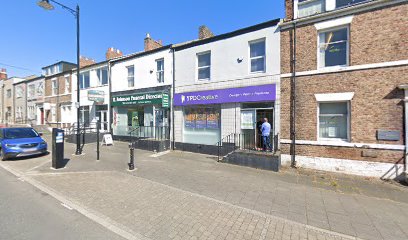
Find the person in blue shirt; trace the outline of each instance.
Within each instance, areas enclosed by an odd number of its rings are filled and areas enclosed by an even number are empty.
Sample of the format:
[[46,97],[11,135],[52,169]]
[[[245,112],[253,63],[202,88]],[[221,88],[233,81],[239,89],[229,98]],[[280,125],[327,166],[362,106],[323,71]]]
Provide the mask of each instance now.
[[271,126],[268,122],[268,119],[266,118],[264,118],[264,121],[261,127],[262,136],[263,142],[263,151],[266,151],[267,148],[269,148],[271,152],[273,150],[272,147],[270,139]]

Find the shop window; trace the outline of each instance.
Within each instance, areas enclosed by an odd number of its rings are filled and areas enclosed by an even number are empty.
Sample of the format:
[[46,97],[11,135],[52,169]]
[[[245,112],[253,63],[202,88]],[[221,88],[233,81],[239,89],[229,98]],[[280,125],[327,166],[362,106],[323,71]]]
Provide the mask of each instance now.
[[128,66],[127,69],[128,74],[127,79],[128,83],[128,87],[134,87],[134,66]]
[[203,53],[197,54],[197,67],[198,74],[197,72],[198,80],[209,80],[211,75],[211,52],[205,52],[207,53]]
[[108,71],[106,67],[105,68],[97,69],[96,72],[97,70],[98,84],[99,86],[103,85],[107,85],[108,83]]
[[298,17],[304,17],[320,13],[324,11],[325,1],[323,0],[299,0],[298,3]]
[[359,3],[369,1],[367,0],[336,0],[336,8],[339,8],[348,6],[353,5]]
[[164,81],[164,59],[158,59],[160,60],[156,60],[157,69],[156,72],[157,76],[157,80],[159,83],[163,83]]
[[188,107],[184,109],[184,124],[183,141],[187,143],[204,144],[209,145],[213,145],[217,143],[220,139],[220,107]]
[[134,128],[142,127],[145,126],[144,121],[144,111],[141,107],[141,109],[129,109],[128,112],[127,116],[128,118],[128,126]]
[[250,72],[253,73],[261,72],[265,72],[265,40],[263,39],[261,40],[254,41],[249,43],[250,53]]
[[54,80],[52,80],[52,95],[57,95],[58,93],[58,80],[56,79]]
[[85,72],[81,74],[80,75],[80,89],[85,89],[90,87],[90,74],[88,70],[87,72]]
[[349,40],[348,27],[341,27],[343,28],[338,28],[334,30],[327,31],[319,33],[319,67],[344,66],[348,66],[348,44]]
[[349,110],[349,102],[333,102],[331,103],[319,103],[319,139],[326,139],[349,140],[349,117],[350,119]]

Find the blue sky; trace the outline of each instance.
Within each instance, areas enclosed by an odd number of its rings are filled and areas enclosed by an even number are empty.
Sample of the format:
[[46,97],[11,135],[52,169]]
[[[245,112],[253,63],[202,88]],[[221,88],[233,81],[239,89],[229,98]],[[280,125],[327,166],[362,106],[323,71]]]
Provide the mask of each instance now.
[[[128,0],[59,0],[64,4],[73,8],[79,3],[81,10],[81,55],[100,61],[104,60],[106,50],[110,47],[115,47],[127,54],[143,50],[143,39],[148,31],[153,38],[163,40],[163,44],[177,43],[196,39],[199,25],[206,25],[217,35],[273,19],[284,17],[284,0],[258,0],[254,1],[242,0],[209,0],[205,1],[185,0],[160,0],[150,1]],[[24,76],[41,73],[41,67],[48,65],[60,60],[76,62],[76,36],[75,19],[69,12],[56,6],[53,11],[46,11],[36,5],[38,0],[24,0],[10,1],[2,0],[1,5],[0,32],[0,68],[6,68],[10,76]]]

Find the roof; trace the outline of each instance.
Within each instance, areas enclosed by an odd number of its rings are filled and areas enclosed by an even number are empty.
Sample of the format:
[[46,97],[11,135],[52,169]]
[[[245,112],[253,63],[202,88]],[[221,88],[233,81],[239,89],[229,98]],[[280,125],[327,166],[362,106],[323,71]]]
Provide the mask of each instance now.
[[57,62],[53,64],[43,67],[41,68],[43,69],[56,65],[62,63],[73,65],[75,65],[77,64],[65,61],[60,61],[58,62]]
[[118,62],[126,60],[132,58],[140,57],[146,55],[151,54],[162,51],[163,50],[172,48],[173,45],[170,44],[170,45],[163,46],[149,51],[142,51],[138,52],[123,56],[112,59],[111,62]]
[[275,19],[255,25],[240,29],[227,33],[226,33],[203,39],[199,39],[182,43],[173,45],[173,50],[174,48],[176,52],[177,51],[189,48],[196,46],[205,44],[225,39],[230,38],[244,34],[262,29],[274,26],[277,26],[280,21],[279,17],[278,19]]

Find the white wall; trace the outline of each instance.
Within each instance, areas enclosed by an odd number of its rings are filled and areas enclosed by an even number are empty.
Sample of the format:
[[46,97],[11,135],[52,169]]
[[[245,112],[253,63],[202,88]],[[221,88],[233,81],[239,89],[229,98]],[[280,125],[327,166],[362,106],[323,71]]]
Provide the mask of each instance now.
[[[145,55],[138,57],[131,58],[118,62],[113,63],[113,66],[111,66],[111,70],[112,92],[124,91],[127,90],[138,89],[161,86],[168,85],[172,85],[172,53],[171,49],[166,49],[161,51],[150,54]],[[157,83],[156,66],[156,60],[163,58],[164,60],[164,83]],[[129,88],[127,80],[127,66],[132,66],[130,65],[134,65],[134,69],[135,83],[134,87]],[[149,71],[153,70],[152,73]]]
[[[196,46],[175,52],[176,66],[175,74],[176,84],[176,92],[183,92],[205,90],[217,88],[226,88],[224,81],[244,80],[244,86],[253,85],[258,85],[262,83],[275,82],[279,82],[280,66],[280,35],[277,31],[277,27],[274,26],[229,38]],[[263,73],[250,74],[249,47],[249,41],[265,38],[266,46],[266,71]],[[208,81],[201,81],[197,80],[197,53],[211,51],[211,79]],[[238,58],[242,58],[242,62],[237,61]],[[267,77],[268,76],[276,76],[275,78]],[[230,85],[237,85],[235,83]]]

